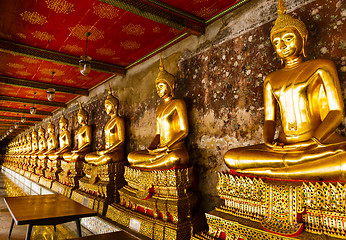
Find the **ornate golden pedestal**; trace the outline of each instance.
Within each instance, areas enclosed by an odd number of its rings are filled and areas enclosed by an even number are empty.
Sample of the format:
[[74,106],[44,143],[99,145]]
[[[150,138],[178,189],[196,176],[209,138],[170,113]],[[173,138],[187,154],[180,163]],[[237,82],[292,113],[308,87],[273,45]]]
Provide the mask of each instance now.
[[36,154],[32,154],[30,160],[30,166],[29,164],[28,171],[34,173],[35,173],[35,169],[37,168],[37,162],[38,156]]
[[52,188],[51,189],[60,194],[62,194],[67,197],[70,198],[73,190],[73,188],[65,185],[59,182],[55,181],[53,181],[52,186]]
[[317,234],[324,234],[335,238],[327,238],[330,239],[336,239],[341,238],[346,239],[346,184],[342,184],[337,182],[316,182],[286,181],[280,180],[272,181],[267,179],[247,177],[225,173],[219,173],[219,180],[217,188],[219,196],[223,200],[223,204],[218,208],[206,214],[209,229],[208,233],[204,233],[194,236],[193,239],[281,239],[319,239]]
[[193,180],[192,167],[188,168],[178,168],[167,170],[142,170],[131,167],[125,167],[125,179],[128,184],[119,190],[120,200],[120,204],[113,204],[108,207],[106,216],[121,224],[134,229],[147,236],[154,239],[190,239],[191,233],[200,230],[203,226],[202,219],[194,211],[197,199],[196,195],[191,192],[191,185]]
[[61,161],[61,168],[64,170],[58,174],[58,176],[59,182],[65,185],[74,188],[72,189],[78,188],[78,180],[83,177],[83,173],[82,171],[83,165],[83,161],[77,161],[73,162]]
[[40,176],[44,176],[46,168],[47,168],[47,158],[40,158],[40,156],[38,160],[37,158],[37,166],[35,170],[35,174]]
[[[115,201],[115,202],[119,202],[119,195],[118,190],[125,185],[125,181],[123,176],[124,174],[124,161],[120,162],[112,162],[104,165],[96,166],[88,163],[84,163],[83,170],[85,176],[79,180],[79,189],[78,191],[80,195],[83,195],[83,199],[89,197],[93,202],[96,196],[99,199],[98,202],[102,202],[102,207],[97,207],[100,214],[105,215],[107,210],[107,206]],[[77,202],[82,198],[79,197],[75,199]]]
[[52,180],[58,180],[58,174],[62,171],[61,166],[61,159],[56,159],[52,160],[48,159],[47,162],[47,169],[45,171],[45,177]]

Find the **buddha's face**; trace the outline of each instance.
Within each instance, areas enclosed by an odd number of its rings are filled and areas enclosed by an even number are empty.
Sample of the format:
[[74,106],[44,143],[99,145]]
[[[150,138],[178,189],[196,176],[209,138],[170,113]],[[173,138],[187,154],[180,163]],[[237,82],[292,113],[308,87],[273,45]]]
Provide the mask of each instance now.
[[276,52],[280,58],[284,59],[290,57],[297,57],[301,54],[303,46],[303,40],[299,33],[295,28],[291,27],[287,27],[273,34],[272,41],[272,43]]
[[108,102],[105,102],[105,110],[108,115],[109,115],[115,112],[114,106]]
[[78,123],[82,125],[83,124],[85,124],[87,120],[85,116],[81,114],[78,114],[77,117]]
[[67,129],[67,123],[63,122],[59,122],[59,128],[63,131]]
[[160,98],[165,98],[169,96],[170,96],[170,89],[168,85],[163,81],[159,81],[156,85],[157,94],[158,94]]
[[54,134],[54,128],[52,127],[48,127],[47,131],[49,135],[50,134]]

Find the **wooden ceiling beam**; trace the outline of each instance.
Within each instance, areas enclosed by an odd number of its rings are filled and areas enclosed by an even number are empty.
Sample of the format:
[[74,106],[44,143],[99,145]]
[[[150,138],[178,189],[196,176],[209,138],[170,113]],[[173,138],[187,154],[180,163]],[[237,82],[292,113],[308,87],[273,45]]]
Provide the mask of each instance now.
[[56,92],[59,92],[73,94],[87,96],[89,95],[89,91],[86,89],[71,87],[62,85],[54,84],[47,83],[34,81],[23,79],[16,78],[5,76],[0,75],[0,83],[5,83],[9,85],[19,86],[32,88],[37,89],[46,90],[49,88],[54,88]]
[[122,9],[151,20],[171,27],[180,30],[188,30],[191,34],[196,35],[200,35],[204,33],[204,20],[200,18],[166,4],[155,0],[100,0],[100,1]]
[[[14,125],[14,122],[10,121],[0,121],[0,125]],[[19,122],[19,125],[31,126],[35,126],[35,125],[34,123],[26,122],[23,123]]]
[[[10,108],[4,107],[0,107],[0,111],[5,112],[20,113],[29,114],[29,111],[26,109]],[[41,111],[37,110],[36,113],[36,115],[42,115],[51,116],[54,115],[50,112],[45,111]]]
[[[38,48],[30,46],[8,41],[0,38],[0,51],[9,53],[33,58],[71,66],[79,68],[79,62],[80,58],[78,57],[61,53]],[[124,75],[126,71],[124,67],[107,63],[96,61],[91,61],[91,69],[100,72],[110,73],[113,74]]]
[[[21,118],[21,117],[4,116],[2,116],[0,115],[0,119],[11,120],[19,120],[20,122]],[[26,117],[26,121],[42,121],[42,118],[30,118]]]
[[65,108],[66,106],[66,104],[65,103],[57,102],[48,101],[40,100],[29,99],[25,98],[13,97],[2,95],[0,95],[0,100],[14,102],[24,103],[29,104],[35,104],[49,106],[57,107],[61,107]]

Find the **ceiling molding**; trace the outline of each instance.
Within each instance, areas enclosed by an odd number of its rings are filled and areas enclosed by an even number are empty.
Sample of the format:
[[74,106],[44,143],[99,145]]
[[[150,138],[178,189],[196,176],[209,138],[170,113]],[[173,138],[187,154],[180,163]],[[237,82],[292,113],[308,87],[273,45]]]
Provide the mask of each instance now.
[[[0,119],[11,120],[19,120],[20,122],[21,118],[21,117],[5,116],[1,116],[0,114]],[[42,118],[34,118],[34,117],[32,118],[26,117],[26,121],[42,121]]]
[[[14,122],[10,121],[0,121],[0,125],[14,125]],[[31,126],[35,126],[35,123],[25,122],[23,123],[19,122],[19,125]]]
[[129,12],[151,20],[171,27],[180,30],[189,30],[190,33],[194,35],[200,35],[204,33],[204,20],[200,18],[168,5],[154,0],[100,0],[100,1],[122,9]]
[[49,88],[54,88],[56,92],[59,92],[73,94],[87,96],[89,95],[89,91],[86,89],[71,87],[62,85],[54,84],[47,83],[34,81],[23,79],[16,78],[5,76],[0,75],[0,83],[5,83],[9,85],[19,86],[26,87],[30,87],[30,88],[46,90]]
[[[20,113],[29,114],[29,111],[26,109],[10,108],[4,107],[0,107],[0,111],[5,112]],[[36,115],[42,115],[51,116],[54,115],[50,112],[45,111],[41,111],[37,110],[36,113]]]
[[[0,51],[5,52],[11,53],[17,55],[25,56],[47,61],[58,63],[75,67],[79,67],[79,62],[80,58],[78,57],[65,54],[61,53],[38,48],[13,42],[8,41],[0,38]],[[126,71],[124,67],[107,63],[96,61],[91,61],[91,69],[100,72],[110,73],[113,74],[124,75]]]
[[61,107],[65,108],[66,106],[66,104],[61,102],[54,102],[41,100],[37,100],[25,98],[13,97],[8,96],[0,95],[0,101],[3,100],[5,101],[16,102],[30,104],[35,104],[49,106],[57,107]]

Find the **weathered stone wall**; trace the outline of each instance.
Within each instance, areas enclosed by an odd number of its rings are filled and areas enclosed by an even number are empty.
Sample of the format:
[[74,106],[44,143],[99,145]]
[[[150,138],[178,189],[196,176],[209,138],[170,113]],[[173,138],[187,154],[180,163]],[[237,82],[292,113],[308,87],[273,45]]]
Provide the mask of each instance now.
[[[188,108],[190,132],[186,142],[190,155],[191,162],[197,169],[203,211],[209,211],[217,205],[219,200],[216,193],[217,171],[228,171],[223,161],[223,154],[231,148],[262,143],[262,128],[264,119],[262,90],[263,80],[267,74],[281,67],[269,40],[270,29],[276,17],[277,0],[251,0],[249,3],[211,24],[202,37],[191,36],[162,52],[165,68],[176,76],[176,97],[184,99]],[[120,113],[126,120],[126,154],[132,151],[146,148],[150,143],[155,133],[155,108],[161,102],[156,93],[154,82],[158,72],[158,55],[128,70],[126,76],[113,78],[109,83],[120,101]],[[345,48],[346,42],[344,33],[346,12],[344,0],[285,0],[288,12],[304,21],[309,31],[309,36],[306,50],[309,59],[326,58],[333,60],[337,67],[344,99],[346,95],[346,84],[345,80],[346,64]],[[105,84],[93,90],[88,97],[79,98],[89,113],[89,122],[93,127],[94,142],[92,146],[94,150],[104,143],[103,129],[108,119],[103,106],[107,93],[107,85]],[[79,127],[77,121],[78,104],[74,101],[64,112],[70,123],[69,129],[75,134]],[[59,110],[51,119],[57,128],[61,114]],[[346,118],[338,130],[345,136]],[[46,119],[42,125],[46,128],[48,123]]]

